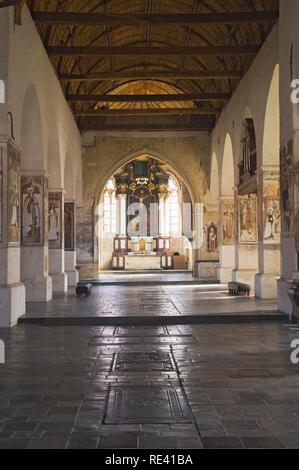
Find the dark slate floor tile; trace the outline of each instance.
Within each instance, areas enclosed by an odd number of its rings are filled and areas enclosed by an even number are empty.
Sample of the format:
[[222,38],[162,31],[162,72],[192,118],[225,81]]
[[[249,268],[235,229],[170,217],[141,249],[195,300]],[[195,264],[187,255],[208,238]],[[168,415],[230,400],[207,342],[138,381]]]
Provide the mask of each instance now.
[[178,447],[178,443],[177,438],[170,437],[152,436],[140,436],[139,439],[139,448],[144,449],[174,449]]
[[67,444],[67,439],[59,438],[54,438],[46,437],[48,438],[32,439],[31,439],[27,447],[27,449],[65,449]]
[[0,449],[26,449],[30,441],[30,439],[16,439],[10,438],[8,439],[0,439]]
[[102,449],[136,449],[137,447],[137,436],[135,435],[121,435],[121,434],[118,436],[113,436],[103,437],[100,439],[99,448]]
[[206,438],[202,438],[202,441],[204,449],[238,449],[243,448],[243,446],[241,440],[237,437],[204,437]]
[[250,449],[280,449],[285,448],[285,446],[278,438],[274,437],[249,437],[245,438],[245,437],[241,439],[243,443],[245,448]]

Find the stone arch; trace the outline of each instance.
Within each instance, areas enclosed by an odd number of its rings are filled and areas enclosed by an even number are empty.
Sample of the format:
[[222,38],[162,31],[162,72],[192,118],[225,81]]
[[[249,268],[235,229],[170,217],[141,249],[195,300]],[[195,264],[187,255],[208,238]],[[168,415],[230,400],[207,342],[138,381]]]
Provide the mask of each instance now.
[[117,172],[120,168],[139,157],[141,155],[146,154],[155,159],[161,161],[169,166],[173,172],[174,176],[179,179],[181,179],[184,183],[189,192],[192,203],[197,203],[201,201],[198,188],[196,188],[190,180],[190,178],[186,176],[184,169],[180,166],[173,163],[172,159],[165,155],[155,150],[148,148],[141,148],[138,150],[130,153],[122,158],[110,168],[108,172],[101,178],[101,180],[97,186],[95,197],[95,201],[99,201],[104,188],[107,182],[112,175]]
[[222,159],[221,162],[221,185],[220,194],[221,198],[220,203],[220,227],[221,233],[220,238],[221,242],[219,252],[220,267],[218,275],[220,282],[226,284],[232,280],[232,274],[235,267],[235,248],[234,244],[235,240],[234,234],[235,230],[235,218],[234,197],[235,175],[235,169],[236,167],[234,159],[233,145],[231,135],[227,132],[225,136]]
[[[97,187],[96,193],[94,199],[95,230],[97,234],[93,240],[94,260],[100,270],[107,261],[104,254],[107,250],[111,249],[111,253],[113,250],[113,245],[110,239],[105,241],[103,235],[103,206],[105,189],[108,182],[114,174],[124,166],[142,155],[148,155],[152,158],[168,165],[171,173],[181,190],[183,185],[189,195],[189,199],[193,204],[199,201],[199,197],[195,189],[189,179],[179,167],[173,164],[170,158],[166,157],[159,152],[146,148],[140,148],[142,149],[129,154],[123,158],[117,163],[111,167],[109,171],[101,181]],[[182,242],[184,246],[184,250],[188,252],[189,266],[190,270],[192,267],[194,254],[192,249],[192,245],[186,237],[182,237]],[[111,260],[111,254],[108,259]]]
[[264,123],[263,140],[262,163],[264,165],[279,165],[280,132],[280,116],[279,93],[279,65],[277,64],[274,70],[268,92],[265,112]]
[[234,160],[233,147],[231,137],[229,133],[227,133],[225,138],[223,154],[221,173],[221,196],[233,196],[234,192],[233,188],[235,184],[235,167]]
[[21,161],[21,169],[27,171],[44,171],[46,168],[44,141],[42,119],[39,99],[35,85],[31,85],[27,90],[24,97],[21,130],[21,146],[23,150]]

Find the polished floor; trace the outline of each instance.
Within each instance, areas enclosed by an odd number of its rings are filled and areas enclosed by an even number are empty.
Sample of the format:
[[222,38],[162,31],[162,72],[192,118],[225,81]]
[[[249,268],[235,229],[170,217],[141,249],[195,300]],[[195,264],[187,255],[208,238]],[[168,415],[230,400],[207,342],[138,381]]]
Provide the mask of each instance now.
[[145,284],[138,286],[133,284],[119,285],[97,285],[92,287],[92,295],[88,298],[82,297],[78,300],[74,289],[65,294],[55,295],[54,300],[46,304],[42,303],[28,304],[26,314],[23,320],[63,319],[64,318],[69,320],[78,318],[111,320],[112,325],[118,318],[130,319],[137,322],[144,319],[154,319],[163,320],[171,318],[178,321],[183,317],[193,321],[215,317],[249,317],[274,316],[278,315],[276,302],[258,300],[253,297],[229,297],[227,285],[202,285],[198,284],[188,285],[178,282],[174,285],[149,285]]
[[299,338],[299,327],[288,324],[267,322],[254,324],[142,327],[50,327],[19,325],[14,329],[0,331],[0,337],[6,344],[6,364],[0,366],[0,448],[100,448],[111,449],[132,448],[299,448],[299,366],[291,364],[291,340]]

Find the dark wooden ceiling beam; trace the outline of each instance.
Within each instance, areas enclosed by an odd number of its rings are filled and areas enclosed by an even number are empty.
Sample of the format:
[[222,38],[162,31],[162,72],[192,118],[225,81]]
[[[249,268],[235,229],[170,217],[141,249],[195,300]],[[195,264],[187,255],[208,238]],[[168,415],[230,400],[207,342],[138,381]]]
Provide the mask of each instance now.
[[159,71],[150,71],[131,72],[114,72],[71,74],[66,73],[59,76],[60,80],[65,81],[82,81],[80,82],[89,81],[100,81],[123,80],[165,79],[186,79],[195,80],[218,79],[241,79],[243,74],[241,70],[231,71],[179,71],[175,72]]
[[66,99],[70,102],[101,102],[105,103],[112,102],[124,102],[128,103],[141,102],[171,102],[194,101],[204,101],[227,100],[231,98],[231,93],[220,92],[216,93],[203,93],[181,94],[164,94],[136,95],[138,94],[130,95],[92,95],[84,94],[68,95]]
[[209,46],[173,47],[160,48],[158,47],[104,47],[82,46],[48,46],[47,51],[50,56],[64,56],[68,57],[73,56],[77,57],[82,56],[105,57],[118,57],[116,56],[132,57],[139,56],[144,57],[161,57],[200,56],[247,55],[256,55],[260,49],[260,45],[239,45],[235,46],[229,45],[227,46]]
[[5,0],[0,2],[0,9],[3,8],[11,7],[12,6],[16,6],[18,4],[18,0]]
[[158,108],[136,109],[99,109],[77,110],[73,111],[74,116],[96,117],[100,117],[129,116],[170,116],[193,115],[215,115],[221,112],[221,108],[209,108],[206,107],[202,108],[164,108],[156,109]]
[[133,15],[127,14],[118,15],[114,14],[83,13],[67,12],[32,12],[32,16],[35,22],[39,24],[56,25],[70,25],[93,26],[129,26],[136,25],[141,26],[155,25],[162,26],[160,25],[176,26],[178,25],[223,24],[254,23],[275,22],[279,19],[279,11],[258,11],[238,12],[203,14],[137,14]]
[[130,132],[139,131],[159,131],[157,132],[166,131],[205,131],[212,132],[215,123],[212,124],[208,123],[204,124],[198,123],[193,124],[189,122],[182,123],[176,124],[147,124],[149,123],[141,124],[99,124],[93,121],[82,121],[79,126],[81,131],[126,131]]

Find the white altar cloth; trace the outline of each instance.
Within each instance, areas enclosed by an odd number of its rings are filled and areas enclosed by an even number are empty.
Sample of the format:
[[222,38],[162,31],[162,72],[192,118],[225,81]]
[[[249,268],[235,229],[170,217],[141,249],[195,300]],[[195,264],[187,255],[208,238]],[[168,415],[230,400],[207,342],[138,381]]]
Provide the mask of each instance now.
[[150,270],[160,270],[161,268],[161,257],[158,255],[154,256],[150,255],[131,255],[125,257],[125,270],[127,271]]

